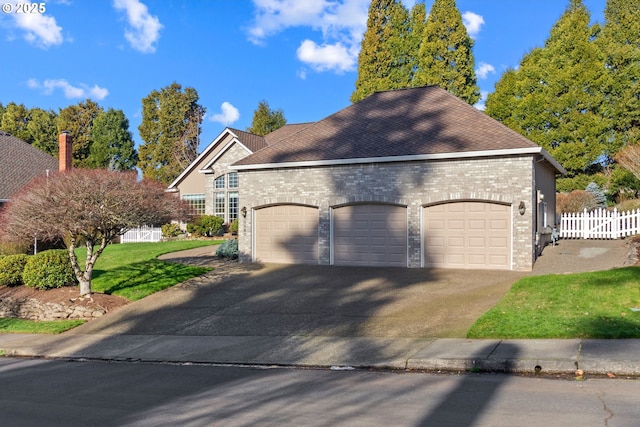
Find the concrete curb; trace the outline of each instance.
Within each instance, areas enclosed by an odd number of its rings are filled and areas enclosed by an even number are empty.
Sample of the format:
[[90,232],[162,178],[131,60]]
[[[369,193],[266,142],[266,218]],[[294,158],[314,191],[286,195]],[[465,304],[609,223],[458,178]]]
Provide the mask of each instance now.
[[273,366],[374,368],[381,369],[456,372],[468,371],[475,372],[493,371],[515,373],[573,374],[580,368],[585,374],[629,376],[640,376],[640,339],[618,340],[495,340],[384,338],[297,336],[281,337],[243,336],[107,335],[0,335],[0,346],[5,356],[177,363],[198,363]]

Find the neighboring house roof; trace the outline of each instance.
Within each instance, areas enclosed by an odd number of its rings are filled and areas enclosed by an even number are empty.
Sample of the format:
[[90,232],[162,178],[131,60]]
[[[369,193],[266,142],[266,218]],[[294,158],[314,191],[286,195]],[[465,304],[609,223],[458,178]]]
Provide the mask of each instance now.
[[378,92],[319,121],[305,126],[276,143],[254,153],[232,165],[238,169],[264,168],[303,165],[319,165],[357,163],[357,159],[363,161],[397,161],[526,153],[541,153],[559,172],[564,173],[564,169],[538,145],[446,91],[436,86]]
[[56,158],[3,131],[0,131],[0,200],[9,200],[19,189],[38,176],[45,174],[48,169],[52,172],[58,171],[59,165]]

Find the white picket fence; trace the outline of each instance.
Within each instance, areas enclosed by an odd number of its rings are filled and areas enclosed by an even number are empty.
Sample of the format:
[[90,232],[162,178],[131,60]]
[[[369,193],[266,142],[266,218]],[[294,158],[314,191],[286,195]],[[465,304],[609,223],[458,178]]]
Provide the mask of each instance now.
[[565,213],[561,215],[560,230],[560,238],[604,239],[615,239],[640,234],[640,209],[636,210],[621,212],[614,210],[599,209],[589,212],[585,209],[583,213]]
[[120,239],[120,243],[152,242],[158,242],[161,240],[162,236],[161,228],[157,227],[150,227],[145,226],[133,229],[132,229],[123,234]]

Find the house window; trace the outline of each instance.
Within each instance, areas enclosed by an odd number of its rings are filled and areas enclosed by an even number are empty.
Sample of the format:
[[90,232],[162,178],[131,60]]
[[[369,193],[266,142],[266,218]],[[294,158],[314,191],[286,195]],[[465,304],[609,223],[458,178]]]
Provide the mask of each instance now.
[[238,173],[236,172],[232,172],[228,174],[228,187],[231,188],[238,188]]
[[228,194],[229,218],[228,217],[230,223],[231,222],[238,218],[238,210],[239,200],[238,193],[239,192],[235,191],[233,192],[229,192]]
[[225,202],[226,194],[223,192],[216,192],[215,194],[214,207],[214,215],[215,215],[224,219],[225,219]]
[[225,188],[225,176],[223,175],[215,179],[215,188],[217,189],[221,189]]
[[205,194],[186,194],[182,196],[182,199],[190,203],[191,206],[198,215],[205,215]]

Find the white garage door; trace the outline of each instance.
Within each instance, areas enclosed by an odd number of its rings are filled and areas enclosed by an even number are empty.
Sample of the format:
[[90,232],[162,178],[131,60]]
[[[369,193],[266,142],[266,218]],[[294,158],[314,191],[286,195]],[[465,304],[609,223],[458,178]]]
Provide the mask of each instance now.
[[405,207],[391,205],[371,204],[358,204],[333,209],[333,261],[335,265],[374,266],[392,266],[407,267],[407,212]]
[[318,264],[318,208],[295,205],[279,205],[255,210],[255,222],[256,230],[255,245],[256,261],[277,263]]
[[510,269],[511,257],[511,206],[482,202],[455,202],[426,207],[423,213],[424,251],[425,267],[459,268],[464,269]]

